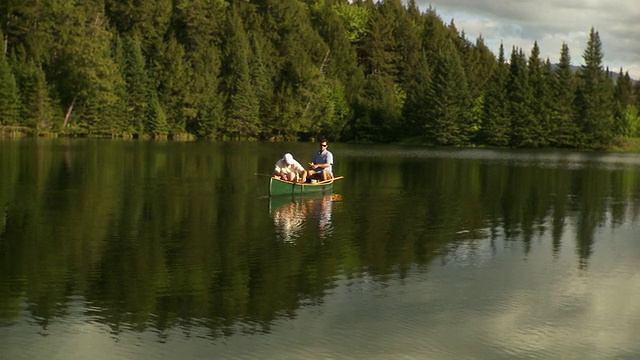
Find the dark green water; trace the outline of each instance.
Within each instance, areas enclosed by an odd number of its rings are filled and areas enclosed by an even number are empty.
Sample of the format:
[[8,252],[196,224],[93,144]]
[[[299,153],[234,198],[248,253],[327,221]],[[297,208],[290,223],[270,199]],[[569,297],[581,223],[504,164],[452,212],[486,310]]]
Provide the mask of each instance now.
[[379,145],[329,144],[335,156],[334,172],[346,178],[336,183],[333,195],[287,199],[269,199],[267,184],[274,162],[287,151],[306,164],[318,144],[298,143],[189,143],[62,139],[58,140],[0,140],[0,359],[153,359],[157,358],[334,359],[502,359],[527,358],[640,359],[640,156],[633,154],[436,149]]

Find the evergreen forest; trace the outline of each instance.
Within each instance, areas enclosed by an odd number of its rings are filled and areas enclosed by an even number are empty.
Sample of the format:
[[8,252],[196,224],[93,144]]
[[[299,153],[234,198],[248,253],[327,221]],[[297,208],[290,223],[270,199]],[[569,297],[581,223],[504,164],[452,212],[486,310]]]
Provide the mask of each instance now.
[[165,0],[0,0],[0,131],[55,136],[99,136],[132,138],[296,141],[326,137],[334,141],[393,142],[415,139],[424,144],[450,146],[489,146],[527,148],[609,149],[621,139],[640,137],[640,85],[622,69],[612,71],[603,64],[602,44],[597,30],[591,27],[577,71],[566,43],[558,51],[558,59],[542,59],[537,42],[528,50],[515,47],[492,52],[481,37],[471,40],[451,22],[444,22],[433,7],[422,11],[413,0]]

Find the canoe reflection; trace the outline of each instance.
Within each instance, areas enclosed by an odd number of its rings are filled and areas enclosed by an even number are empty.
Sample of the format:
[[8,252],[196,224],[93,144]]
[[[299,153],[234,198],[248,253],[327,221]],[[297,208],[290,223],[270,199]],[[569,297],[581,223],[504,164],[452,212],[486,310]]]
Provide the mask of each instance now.
[[339,201],[342,197],[337,194],[326,194],[328,195],[296,197],[285,196],[273,197],[270,200],[270,211],[276,230],[282,241],[287,242],[294,242],[300,237],[303,230],[310,224],[316,224],[317,237],[323,240],[327,238],[332,232],[331,214],[334,201]]

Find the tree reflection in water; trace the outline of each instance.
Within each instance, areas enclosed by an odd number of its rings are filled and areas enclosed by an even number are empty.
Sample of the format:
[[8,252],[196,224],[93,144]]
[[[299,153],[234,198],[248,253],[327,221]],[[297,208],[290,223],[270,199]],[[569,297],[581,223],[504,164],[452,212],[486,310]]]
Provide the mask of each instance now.
[[322,196],[306,197],[272,197],[270,200],[270,215],[272,216],[275,228],[282,241],[289,243],[294,243],[300,236],[307,224],[312,221],[318,224],[316,230],[318,238],[322,240],[326,239],[332,232],[332,224],[331,219],[333,202],[342,200],[340,194],[327,194]]

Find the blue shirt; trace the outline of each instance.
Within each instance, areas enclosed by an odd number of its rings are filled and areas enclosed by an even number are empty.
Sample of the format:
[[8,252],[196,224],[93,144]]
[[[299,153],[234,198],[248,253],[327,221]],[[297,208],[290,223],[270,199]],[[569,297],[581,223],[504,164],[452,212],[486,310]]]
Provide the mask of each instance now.
[[311,161],[315,164],[323,164],[327,163],[330,165],[322,170],[328,170],[331,174],[332,172],[333,158],[333,154],[328,150],[324,149],[326,150],[321,150],[315,153]]

